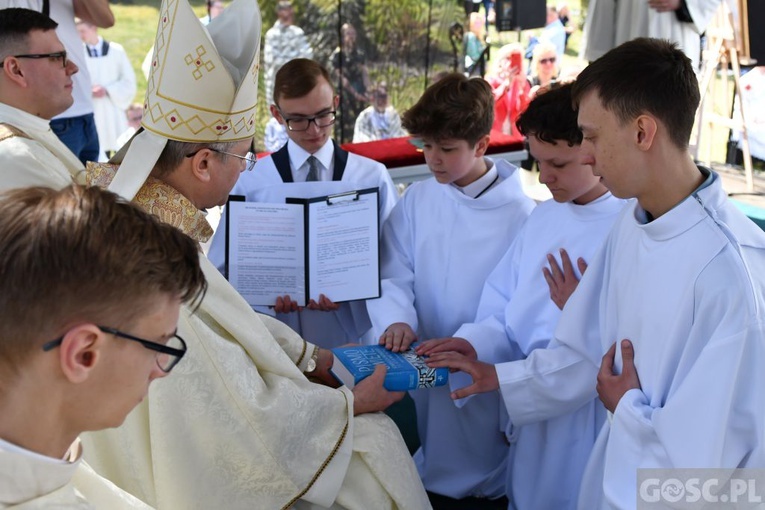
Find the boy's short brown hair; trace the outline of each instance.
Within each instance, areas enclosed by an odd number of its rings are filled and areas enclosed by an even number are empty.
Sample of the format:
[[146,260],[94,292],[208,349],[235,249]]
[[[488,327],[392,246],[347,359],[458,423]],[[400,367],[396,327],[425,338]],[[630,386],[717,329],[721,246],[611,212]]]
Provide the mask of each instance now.
[[452,73],[431,85],[413,107],[406,111],[402,118],[402,125],[412,135],[436,140],[455,139],[466,140],[472,147],[484,136],[489,134],[494,120],[494,102],[491,88],[487,82],[481,78],[467,78],[459,73]]
[[70,186],[61,190],[39,187],[15,189],[0,196],[0,289],[0,372],[19,370],[25,359],[45,343],[65,333],[67,329],[79,323],[87,322],[120,329],[129,327],[142,316],[151,312],[157,298],[166,295],[179,297],[184,301],[192,301],[201,297],[206,288],[206,281],[199,264],[198,246],[191,238],[110,192],[94,187]]
[[676,43],[661,39],[637,38],[620,45],[593,62],[581,72],[574,83],[572,97],[576,108],[587,94],[596,92],[604,109],[613,113],[623,125],[646,113],[653,115],[664,124],[670,140],[679,149],[687,150],[700,98],[699,84],[690,59],[678,47]]
[[303,97],[309,94],[316,86],[322,77],[332,87],[331,78],[329,72],[317,62],[313,60],[301,58],[291,60],[282,66],[277,72],[275,76],[273,97],[274,103],[278,104],[279,100],[284,99],[294,99]]

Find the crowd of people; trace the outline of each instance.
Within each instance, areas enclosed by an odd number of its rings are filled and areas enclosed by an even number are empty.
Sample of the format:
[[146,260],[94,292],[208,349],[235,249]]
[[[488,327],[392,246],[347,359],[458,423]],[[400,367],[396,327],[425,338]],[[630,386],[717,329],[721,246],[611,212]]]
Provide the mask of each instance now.
[[[165,1],[149,68],[149,85],[143,105],[130,105],[135,85],[124,74],[121,47],[96,35],[108,4],[99,0],[42,1],[0,9],[0,379],[0,506],[15,508],[181,509],[192,508],[475,510],[633,509],[640,506],[638,478],[645,468],[765,468],[765,374],[758,365],[765,352],[765,234],[727,199],[718,174],[693,162],[687,148],[700,95],[694,60],[672,41],[638,36],[608,50],[569,82],[557,81],[557,47],[541,38],[534,48],[529,80],[522,45],[501,47],[495,71],[487,79],[446,72],[399,118],[391,108],[385,84],[370,85],[352,25],[344,25],[342,50],[331,69],[307,56],[269,57],[270,110],[284,143],[260,160],[253,153],[262,21],[256,2],[235,0],[210,19],[199,20],[187,1]],[[380,298],[339,302],[324,293],[300,307],[295,295],[280,295],[271,306],[253,308],[224,277],[227,220],[213,230],[204,211],[225,204],[231,193],[268,204],[372,188],[379,194]],[[384,388],[384,365],[350,389],[332,376],[333,347],[349,343],[380,345],[396,353],[413,348],[433,368],[450,368],[449,385],[412,392],[421,447],[411,456],[395,423],[382,412],[405,396]],[[355,100],[354,137],[381,138],[411,134],[434,177],[413,184],[400,196],[385,165],[342,149],[335,128],[345,124],[343,97]],[[102,105],[129,111],[126,142],[118,143],[115,129],[85,162],[59,138],[53,123],[77,101],[72,82],[86,67],[92,71],[88,100],[99,119]],[[493,130],[516,133],[525,140],[553,199],[538,204],[524,193],[517,166],[486,155]],[[264,35],[273,52],[285,33],[302,48],[288,2],[277,3],[278,22]],[[70,24],[80,30],[88,63],[79,67],[58,30]],[[188,63],[189,47],[202,48],[208,65]],[[62,3],[72,7],[60,23],[52,18]],[[98,162],[100,151],[115,151],[108,162]],[[199,248],[212,238],[207,257]]]

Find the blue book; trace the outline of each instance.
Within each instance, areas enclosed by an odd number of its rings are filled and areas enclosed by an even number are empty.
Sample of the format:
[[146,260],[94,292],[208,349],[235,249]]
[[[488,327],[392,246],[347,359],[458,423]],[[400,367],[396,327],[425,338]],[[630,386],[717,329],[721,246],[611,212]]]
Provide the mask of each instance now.
[[417,355],[412,348],[404,352],[394,353],[379,345],[361,345],[357,346],[341,347],[331,349],[334,355],[334,362],[332,368],[333,375],[342,383],[351,389],[362,380],[373,373],[376,365],[385,364],[388,369],[384,382],[384,387],[390,391],[404,391],[445,385],[448,380],[449,368],[430,368],[425,363],[425,358]]

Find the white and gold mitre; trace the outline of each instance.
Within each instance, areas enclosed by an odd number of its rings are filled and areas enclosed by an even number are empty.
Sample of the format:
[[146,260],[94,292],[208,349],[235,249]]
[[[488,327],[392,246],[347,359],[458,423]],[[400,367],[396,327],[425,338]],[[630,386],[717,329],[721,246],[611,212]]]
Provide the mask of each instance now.
[[187,0],[162,0],[158,26],[144,104],[142,124],[144,130],[130,142],[121,165],[109,189],[131,200],[151,171],[168,139],[186,142],[228,142],[252,138],[255,134],[255,123],[261,30],[261,16],[256,0],[235,0],[205,27],[196,16]]

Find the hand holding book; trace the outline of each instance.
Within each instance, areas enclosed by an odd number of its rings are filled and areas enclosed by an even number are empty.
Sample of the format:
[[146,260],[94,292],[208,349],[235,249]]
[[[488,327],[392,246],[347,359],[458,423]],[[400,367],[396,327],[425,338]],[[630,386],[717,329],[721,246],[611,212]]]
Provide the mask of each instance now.
[[354,400],[354,415],[372,412],[382,411],[394,403],[402,399],[405,393],[402,391],[389,391],[383,385],[387,371],[387,367],[383,364],[376,366],[371,375],[366,378],[353,388]]

